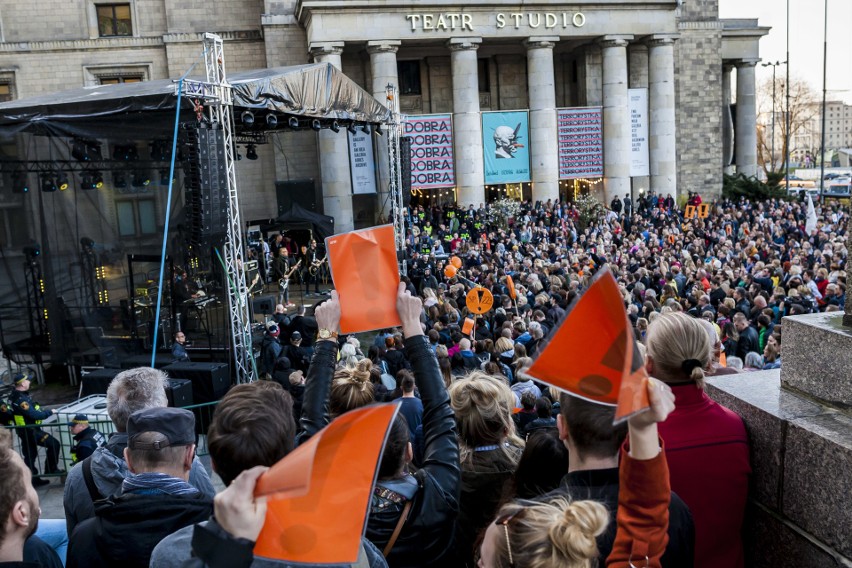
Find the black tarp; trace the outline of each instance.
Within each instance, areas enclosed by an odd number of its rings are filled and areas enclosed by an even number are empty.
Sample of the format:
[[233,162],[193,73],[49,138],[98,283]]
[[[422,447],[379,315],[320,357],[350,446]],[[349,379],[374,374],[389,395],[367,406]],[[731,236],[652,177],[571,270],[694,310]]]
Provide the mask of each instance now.
[[334,234],[334,218],[305,209],[301,205],[294,203],[290,211],[286,212],[275,219],[275,223],[281,226],[286,230],[308,229],[313,231],[314,236],[320,240],[324,240],[325,238]]
[[[0,138],[9,138],[20,131],[44,135],[77,137],[93,139],[112,139],[133,140],[160,136],[173,125],[176,100],[174,80],[161,80],[88,87],[33,97],[0,104]],[[374,123],[386,122],[390,117],[389,110],[358,85],[329,63],[314,64],[247,71],[230,75],[228,79],[233,88],[235,117],[243,110],[265,110],[301,117]],[[195,116],[188,84],[182,103],[182,120],[190,120]],[[278,124],[287,125],[285,119]]]

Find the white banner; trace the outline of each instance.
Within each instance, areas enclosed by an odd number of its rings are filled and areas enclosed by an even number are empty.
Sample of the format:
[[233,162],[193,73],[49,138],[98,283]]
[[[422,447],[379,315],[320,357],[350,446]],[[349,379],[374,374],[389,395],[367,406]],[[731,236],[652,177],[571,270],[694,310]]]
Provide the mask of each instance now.
[[353,194],[377,193],[376,172],[371,134],[366,133],[358,129],[355,134],[347,133],[349,141],[350,167]]
[[649,159],[649,153],[648,98],[648,89],[644,88],[628,89],[631,129],[631,144],[630,177],[650,176]]

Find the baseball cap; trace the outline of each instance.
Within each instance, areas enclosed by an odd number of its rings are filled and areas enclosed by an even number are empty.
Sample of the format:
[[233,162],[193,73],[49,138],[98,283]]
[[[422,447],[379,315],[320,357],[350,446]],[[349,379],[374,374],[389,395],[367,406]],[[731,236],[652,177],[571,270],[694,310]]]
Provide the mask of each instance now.
[[28,373],[24,372],[19,372],[14,375],[14,382],[16,385],[19,384],[25,380],[29,380],[30,379],[30,375]]
[[291,335],[291,339],[294,340],[298,340],[302,339],[301,333],[297,331],[294,331]]
[[267,329],[268,333],[272,336],[277,336],[280,334],[280,330],[278,326],[278,325],[274,324],[274,323],[269,325]]
[[[167,447],[191,445],[195,443],[195,418],[192,412],[184,409],[165,407],[140,410],[133,413],[127,422],[128,448],[132,450],[157,450]],[[152,441],[140,442],[139,436],[146,433],[155,433],[160,435]]]

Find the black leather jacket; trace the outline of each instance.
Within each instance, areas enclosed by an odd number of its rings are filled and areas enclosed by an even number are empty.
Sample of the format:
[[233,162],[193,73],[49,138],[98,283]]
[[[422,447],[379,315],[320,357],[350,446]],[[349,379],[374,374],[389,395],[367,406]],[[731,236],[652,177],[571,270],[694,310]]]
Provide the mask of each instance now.
[[[425,335],[405,339],[405,356],[412,366],[415,379],[424,407],[423,417],[424,457],[421,468],[414,473],[418,488],[413,498],[408,518],[388,558],[388,565],[394,568],[440,566],[447,568],[454,566],[453,550],[453,530],[459,507],[460,476],[459,453],[455,420],[435,356]],[[300,444],[328,423],[328,395],[335,366],[337,344],[323,340],[317,344],[307,378],[300,423],[301,429],[297,440]],[[404,504],[391,504],[369,515],[366,537],[380,550],[385,547],[399,520]]]

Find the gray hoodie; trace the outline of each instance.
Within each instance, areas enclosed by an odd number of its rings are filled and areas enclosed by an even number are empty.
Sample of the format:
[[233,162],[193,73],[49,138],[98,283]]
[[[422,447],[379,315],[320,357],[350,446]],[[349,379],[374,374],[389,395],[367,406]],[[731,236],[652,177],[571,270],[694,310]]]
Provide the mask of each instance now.
[[[124,480],[131,473],[123,457],[123,452],[127,445],[128,437],[123,431],[112,434],[105,446],[95,451],[91,458],[91,470],[95,485],[101,495],[107,497],[119,493]],[[95,516],[94,506],[83,476],[81,464],[77,464],[69,471],[64,488],[64,507],[69,538],[78,523]],[[193,463],[188,482],[211,499],[216,495],[208,473],[196,456]]]

